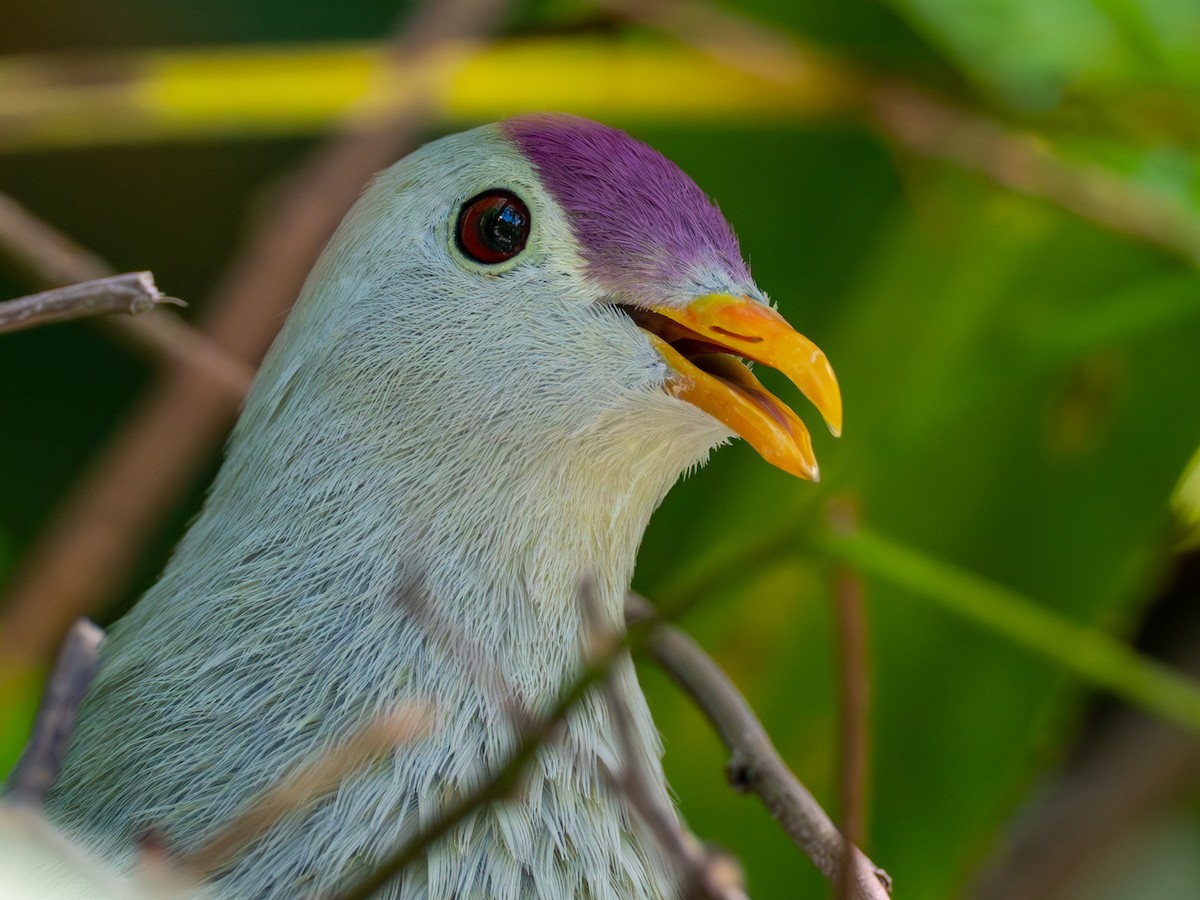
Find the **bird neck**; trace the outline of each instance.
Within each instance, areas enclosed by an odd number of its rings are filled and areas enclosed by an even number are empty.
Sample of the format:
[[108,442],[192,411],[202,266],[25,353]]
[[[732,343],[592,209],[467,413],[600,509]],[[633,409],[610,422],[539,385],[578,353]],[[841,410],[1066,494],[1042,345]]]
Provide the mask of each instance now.
[[[173,742],[196,709],[225,709],[220,731],[170,751],[205,763],[179,771],[228,771],[229,779],[128,786],[164,809],[176,795],[188,797],[188,807],[162,823],[184,847],[213,832],[238,804],[277,778],[279,771],[343,739],[375,711],[415,702],[432,711],[434,723],[424,738],[398,750],[394,769],[366,774],[341,789],[337,803],[361,811],[327,833],[303,820],[280,825],[267,850],[246,860],[229,877],[250,896],[296,859],[324,858],[332,886],[373,847],[395,845],[422,821],[508,759],[518,737],[511,700],[536,714],[546,711],[580,668],[584,634],[578,592],[580,577],[592,577],[601,617],[619,628],[623,598],[645,522],[676,473],[652,478],[605,470],[605,461],[584,451],[550,453],[497,436],[489,456],[450,447],[417,458],[392,453],[371,430],[346,437],[335,420],[304,433],[279,428],[236,438],[205,507],[162,579],[115,631],[102,680],[112,684],[111,708],[92,730],[115,735],[149,729]],[[498,897],[515,898],[526,874],[563,880],[565,896],[663,898],[672,895],[670,870],[607,780],[629,757],[614,732],[604,699],[593,692],[576,704],[554,743],[541,749],[523,797],[488,814],[482,835],[428,856],[429,873],[479,871]],[[662,808],[670,809],[656,730],[627,657],[616,664],[612,686],[628,708],[633,752]],[[115,739],[96,738],[109,768],[135,770]],[[286,747],[288,759],[248,756],[246,746]],[[151,709],[156,722],[125,729],[116,723]],[[145,678],[168,661],[174,679]],[[336,457],[316,452],[320,447],[344,448]],[[262,686],[263,666],[272,670],[272,685]],[[520,467],[503,463],[515,453],[525,461]],[[161,682],[169,696],[148,698]],[[556,859],[557,874],[539,871]]]
[[627,458],[658,459],[651,431],[643,448],[627,433],[618,438],[623,453],[611,452],[624,423],[598,417],[588,431],[547,442],[507,429],[459,429],[454,440],[426,439],[409,412],[370,418],[346,416],[356,405],[338,401],[302,416],[278,414],[278,391],[256,388],[203,512],[183,542],[156,593],[170,592],[170,585],[211,586],[211,596],[257,597],[281,610],[297,604],[326,616],[339,633],[354,616],[386,614],[407,603],[425,617],[424,626],[479,644],[529,699],[542,703],[555,694],[578,667],[582,632],[579,585],[585,579],[593,583],[602,627],[621,628],[623,602],[642,534],[651,514],[678,475],[677,464],[627,466]]

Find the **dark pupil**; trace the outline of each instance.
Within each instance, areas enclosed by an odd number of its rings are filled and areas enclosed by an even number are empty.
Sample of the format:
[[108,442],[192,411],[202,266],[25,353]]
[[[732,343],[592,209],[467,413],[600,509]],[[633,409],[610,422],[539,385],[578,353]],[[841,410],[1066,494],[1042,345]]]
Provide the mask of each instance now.
[[501,205],[490,210],[481,217],[479,228],[481,238],[486,245],[499,253],[514,254],[520,250],[526,224],[525,217],[516,206],[504,200]]

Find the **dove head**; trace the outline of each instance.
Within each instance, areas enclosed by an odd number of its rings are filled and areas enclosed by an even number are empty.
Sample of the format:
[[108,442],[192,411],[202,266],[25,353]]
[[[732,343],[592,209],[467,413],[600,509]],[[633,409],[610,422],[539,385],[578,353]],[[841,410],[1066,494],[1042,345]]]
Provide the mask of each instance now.
[[[803,478],[817,475],[808,433],[796,413],[764,389],[741,361],[756,361],[784,370],[837,430],[841,413],[836,383],[823,354],[774,312],[750,277],[731,229],[716,206],[675,164],[624,133],[586,120],[562,116],[531,116],[475,129],[428,144],[379,175],[344,221],[320,260],[266,362],[241,420],[224,477],[242,472],[242,483],[263,483],[298,467],[304,490],[331,497],[352,485],[388,482],[387,491],[410,498],[395,514],[411,517],[426,500],[438,509],[479,489],[488,493],[465,506],[532,510],[549,502],[607,507],[594,523],[636,509],[639,526],[676,479],[734,433],[746,438],[769,462]],[[339,487],[313,488],[336,477]]]

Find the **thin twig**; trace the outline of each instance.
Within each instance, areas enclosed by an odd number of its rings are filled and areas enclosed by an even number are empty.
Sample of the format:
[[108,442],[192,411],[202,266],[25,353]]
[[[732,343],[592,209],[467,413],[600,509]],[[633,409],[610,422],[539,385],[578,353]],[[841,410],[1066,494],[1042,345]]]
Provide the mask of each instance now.
[[746,16],[731,12],[705,0],[590,0],[594,5],[621,17],[659,31],[725,65],[778,84],[792,84],[819,67],[839,77],[829,77],[829,87],[849,96],[859,82],[847,68],[837,67],[831,60],[819,58],[815,51],[778,28],[758,23]]
[[[51,289],[106,278],[116,274],[107,264],[56,228],[39,218],[8,196],[0,193],[0,257],[14,270],[38,287]],[[101,319],[100,324],[121,340],[151,359],[186,367],[217,390],[227,393],[233,402],[240,403],[253,376],[253,370],[242,361],[234,358],[178,317],[163,310],[154,316],[133,318],[123,317]]]
[[105,635],[103,630],[87,619],[79,619],[74,624],[64,640],[54,667],[46,684],[29,742],[8,781],[9,795],[12,799],[40,806],[57,778],[84,694],[96,674],[99,663],[99,649]]
[[612,788],[618,793],[641,820],[680,876],[681,895],[698,900],[742,900],[746,897],[740,866],[727,855],[710,851],[695,836],[685,832],[673,810],[657,802],[646,772],[638,762],[640,757],[634,743],[627,709],[613,680],[609,678],[603,684],[610,714],[621,749],[621,769],[616,773],[603,769]]
[[113,276],[87,281],[0,303],[0,333],[13,332],[49,323],[111,313],[139,314],[164,303],[184,306],[183,301],[164,295],[156,286],[152,273],[146,271]]
[[700,0],[594,0],[597,4],[655,28],[723,62],[772,81],[797,81],[814,65],[838,76],[829,78],[829,88],[840,92],[841,107],[852,105],[863,110],[872,124],[887,138],[912,153],[950,163],[981,174],[1011,191],[1048,200],[1072,214],[1120,234],[1156,245],[1180,257],[1193,266],[1200,266],[1200,217],[1185,204],[1168,195],[1144,187],[1100,165],[1064,160],[1041,135],[1017,130],[977,112],[963,109],[931,92],[886,75],[875,79],[830,61],[820,59],[794,38]]
[[424,707],[404,706],[368,722],[336,746],[299,765],[247,804],[246,808],[198,848],[173,858],[173,865],[204,877],[210,876],[234,859],[286,815],[334,789],[347,777],[417,736],[427,725],[428,715]]
[[[189,368],[176,367],[130,415],[39,538],[14,579],[0,623],[0,657],[9,666],[38,659],[51,651],[67,622],[104,606],[124,584],[152,530],[188,487],[196,471],[227,433],[244,395],[212,390],[211,382]],[[264,355],[317,256],[371,174],[395,160],[414,140],[435,111],[431,95],[413,92],[382,128],[350,132],[332,143],[294,173],[232,267],[203,315],[205,337],[235,360],[257,361]],[[417,65],[416,59],[450,41],[466,41],[490,29],[506,6],[506,0],[426,0],[407,32],[396,41],[392,55],[396,66]],[[56,264],[74,265],[68,252],[55,257]],[[8,232],[0,226],[0,246]]]
[[850,900],[857,895],[849,875],[853,868],[851,856],[854,847],[861,844],[866,831],[866,796],[865,787],[868,765],[868,749],[865,724],[868,703],[865,652],[865,631],[861,580],[853,570],[846,567],[836,572],[834,592],[840,659],[840,696],[841,746],[840,801],[842,830],[845,837],[843,862],[837,889],[840,900]]
[[[684,831],[673,809],[659,802],[651,783],[651,778],[640,763],[641,755],[636,745],[628,709],[610,670],[609,675],[601,685],[617,739],[621,762],[619,771],[614,772],[602,763],[601,770],[609,784],[642,822],[679,875],[682,896],[699,900],[741,900],[745,899],[740,868],[734,861],[720,854],[708,852],[698,839]],[[586,641],[585,646],[589,660],[600,656],[609,650],[609,645],[617,636],[604,627],[593,580],[587,579],[580,584],[579,596]]]
[[[840,802],[841,812],[841,829],[845,837],[841,875],[836,886],[839,900],[853,900],[855,887],[849,876],[853,869],[852,848],[861,844],[866,831],[866,787],[869,753],[867,731],[869,679],[867,672],[866,632],[862,580],[851,565],[842,565],[835,570],[833,591],[839,650],[839,667],[841,742]],[[852,533],[857,529],[858,511],[853,501],[847,498],[838,498],[830,505],[829,518],[832,528],[842,533]]]
[[60,231],[34,215],[8,195],[0,193],[0,257],[12,268],[38,286],[50,288],[104,277],[115,274],[108,265]]
[[505,714],[519,733],[535,728],[538,718],[529,704],[525,702],[520,691],[497,663],[495,657],[479,640],[443,613],[440,607],[419,591],[403,590],[396,595],[395,602],[411,613],[415,621],[423,627],[431,640],[449,654],[482,693],[490,697]]
[[867,110],[878,129],[909,152],[950,163],[978,173],[1012,191],[1048,200],[1069,212],[1119,234],[1159,246],[1195,266],[1200,265],[1200,219],[1186,205],[1165,194],[1150,190],[1098,165],[1063,160],[1043,136],[1015,130],[981,114],[957,107],[933,94],[893,79],[880,81],[867,95]]
[[603,654],[588,662],[580,674],[564,691],[552,710],[535,721],[532,727],[521,734],[517,747],[497,769],[476,788],[445,809],[440,817],[390,854],[359,882],[335,896],[334,900],[367,900],[426,852],[430,846],[475,812],[508,798],[519,788],[523,776],[539,750],[555,741],[566,717],[591,688],[606,677],[613,664],[627,648],[628,638],[609,641]]
[[[706,846],[693,834],[684,829],[673,812],[656,801],[643,768],[637,765],[636,749],[630,741],[627,715],[611,679],[604,684],[609,706],[622,743],[622,768],[615,773],[602,763],[601,771],[611,790],[620,796],[630,809],[643,823],[678,874],[680,895],[687,900],[746,900],[743,870],[737,860],[727,854]],[[622,726],[620,716],[626,716]]]
[[[649,655],[695,702],[718,731],[731,756],[727,769],[730,782],[737,790],[756,793],[791,838],[834,885],[840,877],[845,840],[826,813],[792,773],[772,745],[764,728],[726,674],[684,633],[668,625],[656,623],[644,641]],[[853,882],[861,900],[887,900],[892,885],[889,876],[855,848]],[[626,613],[630,625],[657,622],[652,606],[642,598],[632,594],[627,597]]]

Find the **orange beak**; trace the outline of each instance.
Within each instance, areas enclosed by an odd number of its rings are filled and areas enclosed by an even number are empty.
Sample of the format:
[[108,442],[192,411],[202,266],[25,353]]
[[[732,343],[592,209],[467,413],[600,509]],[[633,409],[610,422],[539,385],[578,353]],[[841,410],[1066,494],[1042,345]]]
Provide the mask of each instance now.
[[835,436],[841,434],[842,402],[836,378],[824,353],[808,339],[794,330],[778,312],[745,296],[706,295],[683,307],[657,307],[629,312],[675,372],[667,387],[669,392],[709,413],[751,444],[766,461],[794,475],[814,481],[820,477],[808,430],[797,414],[763,387],[738,357],[775,368],[787,376],[816,407]]

